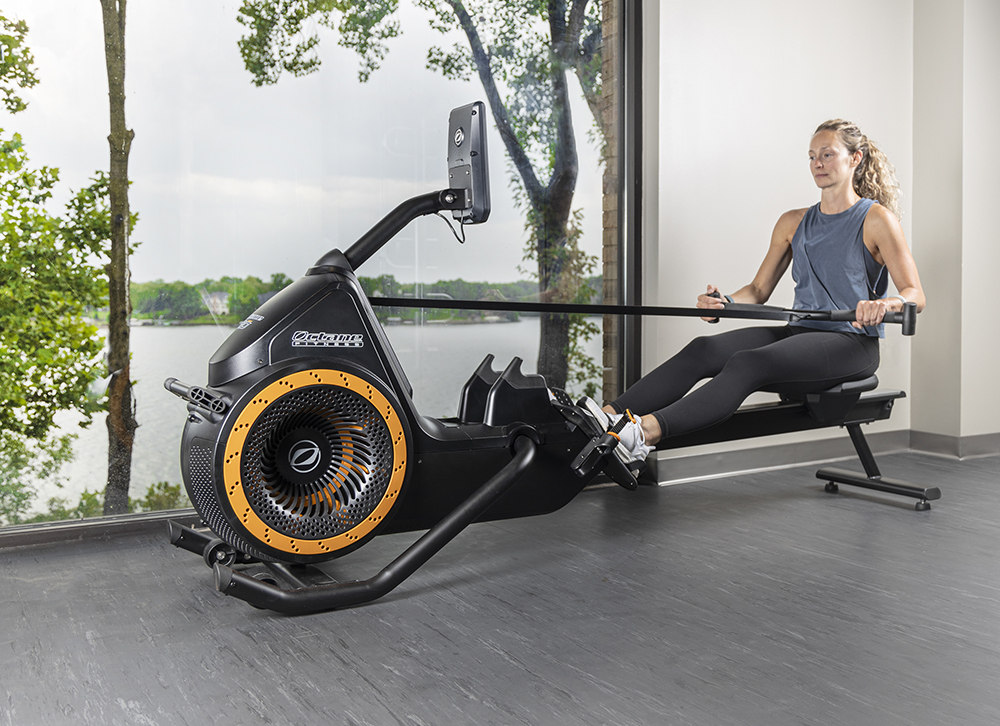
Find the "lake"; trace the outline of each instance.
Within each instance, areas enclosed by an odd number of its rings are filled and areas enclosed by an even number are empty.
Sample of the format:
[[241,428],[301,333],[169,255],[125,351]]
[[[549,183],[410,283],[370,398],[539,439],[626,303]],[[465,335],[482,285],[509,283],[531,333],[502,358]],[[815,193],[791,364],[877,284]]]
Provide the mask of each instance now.
[[[233,330],[222,326],[134,327],[131,332],[132,376],[135,382],[136,416],[139,423],[133,453],[131,496],[138,499],[154,482],[182,483],[179,462],[180,439],[186,415],[186,403],[166,391],[161,383],[170,376],[194,386],[207,383],[207,361]],[[387,335],[414,389],[413,399],[421,413],[439,417],[455,415],[462,386],[488,352],[495,354],[494,368],[502,370],[515,355],[525,360],[521,371],[534,373],[539,344],[539,317],[526,317],[514,323],[448,325],[440,324],[386,326]],[[107,467],[107,432],[103,414],[87,430],[79,430],[68,415],[59,419],[64,431],[80,431],[74,447],[74,460],[64,468],[64,484],[60,489],[52,485],[40,485],[32,511],[43,511],[49,498],[59,496],[75,504],[83,490],[104,491]],[[600,363],[601,340],[599,335],[587,343],[586,351]]]

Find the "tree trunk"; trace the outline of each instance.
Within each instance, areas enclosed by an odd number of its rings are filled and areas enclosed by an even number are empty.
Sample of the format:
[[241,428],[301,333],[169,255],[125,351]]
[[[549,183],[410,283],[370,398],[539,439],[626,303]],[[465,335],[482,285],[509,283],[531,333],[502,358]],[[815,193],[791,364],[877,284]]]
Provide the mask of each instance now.
[[[568,226],[578,173],[578,159],[569,98],[567,69],[575,66],[575,52],[568,51],[578,42],[587,0],[577,0],[567,24],[566,0],[549,0],[547,13],[552,41],[554,70],[552,80],[553,113],[556,131],[553,143],[551,177],[546,185],[541,182],[515,129],[508,110],[502,100],[491,68],[489,52],[483,44],[473,20],[460,0],[447,0],[467,37],[475,64],[501,137],[512,163],[521,179],[529,202],[537,263],[540,299],[546,302],[568,302],[562,294],[568,286],[560,278],[567,252]],[[545,377],[548,385],[564,388],[568,377],[569,317],[564,314],[542,314],[541,319],[540,344],[537,371]]]
[[130,214],[128,196],[128,158],[134,133],[126,127],[124,82],[125,66],[125,32],[126,0],[101,0],[105,42],[105,51],[109,88],[110,116],[110,182],[109,189],[112,238],[109,264],[107,270],[109,281],[109,301],[108,366],[110,377],[107,426],[109,435],[108,478],[105,492],[104,515],[127,513],[133,442],[136,428],[130,371],[130,315],[128,249]]
[[[531,211],[536,220],[533,231],[535,238],[540,301],[550,303],[561,303],[572,302],[576,289],[575,282],[564,278],[568,252],[567,245],[567,230],[570,210],[574,191],[572,187],[553,193],[551,186],[549,194]],[[569,314],[554,314],[542,313],[540,321],[540,340],[536,371],[543,376],[550,387],[565,388],[569,372],[568,352],[569,348],[570,322]]]
[[[550,0],[550,29],[556,51],[553,55],[552,100],[556,136],[553,147],[552,175],[543,193],[532,198],[532,212],[536,220],[535,233],[540,299],[546,302],[573,302],[578,282],[563,279],[567,266],[569,223],[579,168],[570,104],[567,74],[558,50],[565,42],[565,5]],[[569,316],[565,314],[542,314],[541,319],[538,371],[551,387],[566,388],[570,363],[568,359],[570,326]]]
[[544,376],[548,387],[565,388],[567,383],[569,371],[569,360],[567,354],[569,343],[570,323],[569,314],[541,314],[540,319],[540,344],[537,365],[538,373]]

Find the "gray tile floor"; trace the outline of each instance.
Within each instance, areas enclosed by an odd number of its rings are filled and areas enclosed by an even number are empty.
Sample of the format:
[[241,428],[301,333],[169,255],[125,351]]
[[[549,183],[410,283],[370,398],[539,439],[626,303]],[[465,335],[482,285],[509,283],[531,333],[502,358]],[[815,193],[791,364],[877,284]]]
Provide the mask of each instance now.
[[[996,725],[1000,714],[1000,457],[959,461],[906,453],[879,459],[886,475],[941,485],[943,497],[930,512],[913,512],[912,501],[844,488],[839,496],[825,494],[810,469],[793,469],[629,493],[616,487],[587,490],[561,511],[544,517],[474,525],[384,600],[352,610],[293,618],[258,611],[213,591],[211,573],[197,557],[169,546],[164,536],[131,535],[99,540],[1,550],[0,724],[425,724],[797,725],[802,724]],[[415,535],[381,537],[333,566],[342,577],[368,577],[404,548]]]

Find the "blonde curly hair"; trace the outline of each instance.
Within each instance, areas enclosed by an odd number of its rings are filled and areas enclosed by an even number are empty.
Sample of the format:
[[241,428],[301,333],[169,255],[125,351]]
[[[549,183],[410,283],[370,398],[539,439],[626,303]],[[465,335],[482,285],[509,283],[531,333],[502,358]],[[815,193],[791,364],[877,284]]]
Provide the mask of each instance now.
[[899,203],[899,186],[895,176],[895,169],[881,150],[875,145],[873,141],[863,134],[857,125],[842,119],[833,119],[819,125],[813,135],[823,131],[835,131],[851,155],[860,150],[864,155],[854,173],[853,186],[855,191],[859,196],[877,201],[899,219],[902,215]]

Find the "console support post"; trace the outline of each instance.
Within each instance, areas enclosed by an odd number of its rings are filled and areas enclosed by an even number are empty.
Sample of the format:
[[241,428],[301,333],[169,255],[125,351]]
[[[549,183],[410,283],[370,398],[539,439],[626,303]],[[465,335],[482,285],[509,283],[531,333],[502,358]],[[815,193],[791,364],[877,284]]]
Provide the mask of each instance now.
[[[419,217],[437,212],[448,210],[465,209],[468,203],[468,191],[463,189],[448,189],[422,195],[406,200],[391,211],[343,253],[354,271],[373,255],[410,222]],[[315,263],[315,267],[322,267],[330,263],[328,259],[334,252],[339,255],[339,251],[331,251]]]

